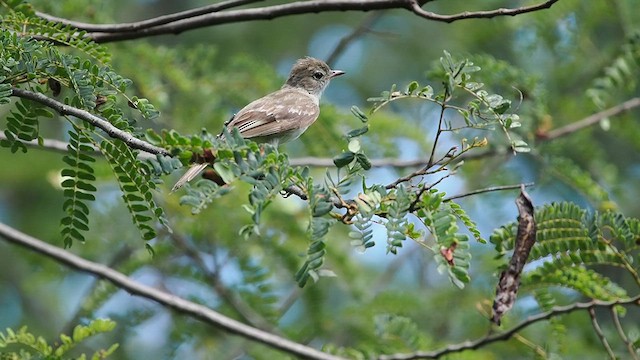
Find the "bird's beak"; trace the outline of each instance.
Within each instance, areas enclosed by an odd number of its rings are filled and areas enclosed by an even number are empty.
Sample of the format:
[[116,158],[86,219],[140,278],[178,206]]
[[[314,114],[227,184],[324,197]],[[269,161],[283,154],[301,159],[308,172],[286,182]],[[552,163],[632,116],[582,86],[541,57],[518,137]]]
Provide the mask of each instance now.
[[332,69],[330,78],[332,78],[340,76],[344,74],[345,74],[345,72],[340,70],[333,70]]

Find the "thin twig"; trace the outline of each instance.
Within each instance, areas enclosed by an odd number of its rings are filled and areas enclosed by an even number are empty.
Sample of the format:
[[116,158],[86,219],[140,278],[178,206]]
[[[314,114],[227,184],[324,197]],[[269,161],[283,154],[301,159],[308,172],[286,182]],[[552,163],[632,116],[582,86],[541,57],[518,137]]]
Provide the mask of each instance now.
[[444,115],[446,108],[446,103],[449,99],[449,91],[447,86],[445,86],[445,91],[442,102],[440,114],[438,122],[438,126],[436,134],[430,155],[428,164],[424,167],[429,168],[434,165],[433,161],[434,159],[435,153],[439,138],[443,130],[442,128],[442,124],[444,120]]
[[630,354],[632,359],[637,360],[639,359],[635,348],[633,343],[629,339],[624,331],[621,324],[620,319],[616,310],[613,306],[610,310],[613,321],[617,331],[621,339],[625,343]]
[[421,200],[422,195],[427,191],[433,188],[447,178],[448,178],[454,174],[450,172],[450,173],[447,174],[441,177],[436,181],[435,182],[430,184],[422,183],[420,187],[420,188],[416,194],[416,198],[412,201],[408,208],[408,212],[414,212],[418,204]]
[[626,101],[620,104],[589,116],[583,119],[539,135],[539,139],[547,141],[551,140],[571,134],[579,130],[589,127],[598,123],[602,120],[609,117],[614,116],[640,106],[640,96]]
[[474,195],[482,193],[497,191],[516,189],[520,189],[522,185],[529,187],[534,185],[534,183],[524,183],[526,184],[521,184],[509,185],[489,187],[481,189],[474,190],[466,193],[445,197],[442,201],[450,201],[456,199]]
[[255,311],[245,302],[241,298],[237,296],[226,287],[220,279],[219,271],[211,271],[207,266],[197,249],[192,246],[185,238],[175,233],[170,234],[175,245],[185,253],[197,266],[211,284],[218,295],[241,316],[244,321],[257,328],[274,333],[275,327],[266,320],[263,316]]
[[106,132],[110,137],[120,139],[131,148],[147,152],[153,154],[170,155],[167,151],[135,137],[130,133],[119,129],[106,120],[87,111],[70,106],[48,97],[42,93],[34,92],[14,87],[12,90],[12,96],[16,96],[22,98],[34,101],[44,105],[56,111],[62,115],[69,115],[74,116]]
[[86,260],[61,248],[56,247],[19,231],[0,222],[0,235],[9,242],[28,249],[45,256],[61,264],[111,282],[117,287],[131,293],[154,301],[174,310],[200,320],[207,324],[218,327],[247,339],[261,343],[299,357],[322,360],[337,360],[343,358],[325,353],[310,347],[244,324],[238,321],[225,316],[207,307],[137,282],[123,274],[104,265]]
[[597,320],[594,308],[589,308],[588,311],[594,330],[602,343],[608,354],[611,360],[616,360],[616,357],[605,336]]
[[332,68],[338,57],[346,50],[348,45],[362,36],[366,33],[369,32],[371,27],[381,18],[384,13],[382,12],[376,12],[369,15],[361,22],[359,26],[354,29],[351,33],[346,36],[342,38],[326,59],[326,63]]
[[507,340],[520,331],[529,326],[535,323],[561,315],[581,310],[586,310],[600,307],[609,308],[619,305],[640,305],[640,295],[637,295],[632,298],[606,302],[595,300],[584,303],[577,303],[565,306],[554,307],[550,311],[531,316],[510,329],[500,333],[494,333],[479,339],[471,341],[467,341],[457,344],[453,344],[439,350],[427,352],[423,351],[408,353],[402,353],[378,356],[378,360],[402,360],[425,359],[436,359],[454,353],[462,352],[468,350],[473,350],[487,345],[494,342]]

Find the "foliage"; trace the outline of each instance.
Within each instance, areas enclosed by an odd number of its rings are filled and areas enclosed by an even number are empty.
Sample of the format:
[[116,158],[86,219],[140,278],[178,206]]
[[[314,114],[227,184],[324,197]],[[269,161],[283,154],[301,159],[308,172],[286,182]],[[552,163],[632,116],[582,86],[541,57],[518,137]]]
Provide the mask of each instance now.
[[619,97],[621,93],[633,91],[637,88],[638,84],[637,78],[640,73],[640,31],[633,31],[628,37],[625,42],[621,47],[619,55],[611,60],[611,63],[604,68],[602,75],[593,80],[592,86],[586,90],[586,94],[597,107],[602,109],[613,104]]
[[[0,215],[43,238],[68,247],[83,241],[72,251],[246,323],[348,358],[369,358],[455,346],[458,339],[483,339],[487,328],[486,303],[515,238],[515,222],[494,230],[487,247],[482,234],[511,219],[511,193],[462,197],[448,195],[479,187],[534,181],[538,237],[522,279],[520,299],[531,294],[535,301],[518,301],[503,330],[537,312],[553,311],[555,306],[585,300],[622,300],[636,295],[638,284],[637,251],[640,223],[636,218],[638,129],[635,111],[600,121],[603,126],[549,141],[540,135],[637,95],[638,53],[637,13],[633,1],[617,1],[617,13],[605,5],[562,0],[552,10],[503,20],[463,22],[434,31],[424,19],[405,20],[403,14],[380,13],[380,23],[370,23],[351,46],[362,54],[344,53],[335,65],[349,74],[328,88],[319,120],[302,138],[279,149],[242,139],[237,132],[226,132],[223,142],[216,135],[233,110],[277,87],[294,54],[326,55],[336,34],[356,28],[360,19],[352,13],[288,17],[274,21],[235,25],[234,31],[200,30],[179,35],[103,45],[90,40],[93,34],[39,16],[36,10],[93,23],[106,24],[132,20],[126,14],[175,12],[169,5],[91,0],[39,1],[0,0],[0,112],[4,121],[0,158],[8,164],[2,178]],[[99,318],[107,311],[123,329],[106,334],[110,343],[121,343],[118,358],[217,357],[276,358],[283,354],[160,307],[139,304],[111,285],[96,281],[83,295],[74,318]],[[10,250],[0,255],[0,303],[20,304],[21,312],[9,306],[2,312],[39,326],[47,339],[57,337],[56,323],[67,322],[69,286],[78,280],[32,254]],[[592,356],[599,343],[582,315],[553,316],[547,325],[527,327],[501,345],[481,346],[467,356],[475,358],[515,358],[532,351],[542,358]],[[50,345],[23,329],[2,334],[15,357],[77,358],[72,346],[97,347],[82,336],[63,337]],[[169,155],[145,153],[76,117],[59,115],[36,101],[16,97],[12,89],[29,90],[101,118],[130,138],[141,140],[167,151]],[[194,161],[211,163],[207,177],[171,194],[165,184]],[[603,321],[603,330],[616,349],[634,348],[637,317],[629,310],[622,332]],[[291,165],[299,155],[333,156],[330,168]],[[391,157],[423,160],[421,166],[379,169],[376,162]],[[426,2],[423,7],[446,13],[471,10],[466,3]],[[68,143],[65,154],[40,151],[51,137]],[[169,334],[141,353],[140,344],[159,333]],[[370,99],[371,112],[364,99],[394,81],[403,82]],[[102,320],[95,320],[81,330],[97,334]],[[93,356],[100,359],[116,351],[113,345]],[[351,108],[351,116],[327,102]],[[223,182],[208,181],[213,170]],[[435,272],[447,274],[451,287]]]
[[[579,292],[591,299],[610,300],[628,297],[623,287],[592,268],[599,266],[615,266],[626,272],[636,283],[640,284],[637,267],[634,263],[638,248],[637,240],[640,236],[637,225],[639,221],[611,211],[603,212],[589,212],[572,203],[554,203],[537,210],[535,214],[538,229],[536,242],[530,254],[530,261],[543,260],[541,265],[525,273],[521,281],[525,287],[542,289],[554,286],[566,287]],[[495,230],[490,239],[501,257],[513,247],[516,223]]]
[[[254,235],[260,236],[259,224],[263,212],[279,192],[294,193],[309,201],[310,214],[308,231],[309,243],[306,259],[294,277],[299,285],[304,286],[310,277],[317,280],[321,274],[333,276],[333,272],[323,268],[326,244],[324,238],[337,219],[346,224],[353,224],[358,231],[352,231],[351,238],[358,239],[356,245],[362,250],[375,245],[371,238],[371,227],[374,215],[383,219],[387,232],[387,253],[397,254],[407,236],[431,249],[440,265],[441,271],[446,271],[455,285],[461,288],[470,280],[468,270],[470,258],[467,235],[459,234],[457,222],[460,218],[479,241],[483,241],[475,225],[460,206],[442,201],[445,194],[437,192],[431,183],[405,186],[404,182],[410,183],[413,177],[448,171],[438,182],[455,173],[457,158],[471,150],[485,146],[486,140],[475,139],[470,144],[463,140],[459,151],[455,148],[449,150],[446,160],[431,161],[425,168],[400,182],[385,186],[381,184],[367,185],[363,182],[361,193],[355,201],[346,201],[343,197],[351,191],[356,180],[372,167],[360,144],[360,138],[369,131],[369,117],[357,107],[352,107],[352,112],[365,126],[350,131],[346,134],[347,150],[334,157],[333,161],[337,168],[335,176],[327,172],[324,185],[315,183],[307,168],[297,169],[290,166],[286,155],[278,153],[268,145],[262,146],[241,138],[237,131],[230,133],[223,131],[225,141],[220,141],[205,130],[198,136],[185,137],[171,130],[160,133],[148,132],[146,137],[154,144],[168,149],[186,162],[195,157],[206,158],[204,153],[208,151],[215,160],[213,167],[222,180],[222,186],[204,180],[189,188],[180,203],[191,206],[194,214],[199,213],[215,199],[231,193],[231,187],[236,180],[250,184],[249,203],[242,207],[251,215],[253,223],[243,227],[239,232],[246,240]],[[404,98],[415,98],[429,101],[442,107],[441,118],[446,110],[453,109],[462,116],[464,124],[455,126],[448,121],[437,133],[466,129],[491,128],[498,124],[507,136],[514,151],[529,151],[522,140],[511,140],[510,129],[517,127],[517,115],[506,112],[511,103],[499,95],[486,93],[482,84],[470,82],[471,74],[480,70],[468,60],[457,62],[446,52],[441,63],[445,80],[443,92],[435,95],[432,86],[427,85],[418,91],[418,82],[412,82],[404,93],[395,91],[395,86],[381,97],[369,99],[375,104],[371,112],[375,113],[392,102]],[[433,238],[434,245],[429,245],[424,234],[406,219],[409,213],[416,214]],[[472,95],[465,106],[449,104],[458,96]],[[331,211],[334,207],[346,209],[345,215]]]
[[78,359],[83,360],[89,358],[93,360],[106,359],[118,348],[119,344],[113,344],[107,349],[98,350],[89,357],[85,354],[75,355],[68,354],[75,348],[91,337],[104,333],[112,331],[116,325],[113,321],[101,319],[96,319],[86,325],[78,325],[74,328],[71,336],[62,334],[59,341],[52,345],[47,343],[44,338],[33,334],[28,331],[27,327],[23,327],[16,331],[8,328],[5,333],[0,333],[0,349],[3,349],[0,355],[0,359],[35,359],[44,358],[53,360],[72,359]]
[[[125,92],[132,82],[109,69],[109,57],[105,48],[86,38],[83,32],[36,17],[31,8],[22,6],[21,2],[7,2],[8,13],[2,16],[0,61],[2,65],[3,92],[5,99],[13,87],[25,87],[32,90],[45,92],[44,83],[55,97],[65,89],[70,93],[64,100],[65,104],[100,115],[116,128],[130,132],[134,136],[142,137],[135,129],[136,121],[127,117],[117,102],[117,96],[121,96],[146,119],[156,118],[158,113],[146,99],[126,96]],[[149,240],[157,236],[151,223],[155,219],[166,225],[162,209],[156,205],[153,199],[154,177],[145,164],[136,159],[137,153],[117,140],[105,138],[103,133],[89,126],[84,126],[69,118],[70,124],[68,154],[62,159],[69,167],[62,169],[61,174],[65,179],[62,183],[66,200],[63,205],[65,216],[61,219],[63,242],[68,247],[75,241],[85,242],[84,232],[89,231],[89,219],[90,207],[86,202],[95,200],[96,187],[93,166],[95,149],[99,148],[109,161],[119,183],[134,223],[140,230],[144,239]],[[6,139],[0,142],[1,146],[10,148],[12,152],[27,151],[25,142],[37,139],[41,143],[39,118],[51,118],[52,114],[39,105],[20,100],[7,118]],[[73,55],[56,46],[59,42],[80,53],[80,56]],[[95,139],[100,137],[104,139],[98,147]]]

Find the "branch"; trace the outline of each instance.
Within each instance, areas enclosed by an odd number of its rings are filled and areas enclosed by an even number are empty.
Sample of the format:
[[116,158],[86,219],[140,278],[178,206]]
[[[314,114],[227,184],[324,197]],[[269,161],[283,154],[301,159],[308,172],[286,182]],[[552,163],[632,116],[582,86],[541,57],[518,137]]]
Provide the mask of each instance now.
[[489,192],[507,190],[516,189],[520,189],[522,185],[529,187],[534,185],[534,183],[525,183],[523,184],[507,185],[501,186],[497,186],[480,189],[475,190],[465,193],[447,197],[444,198],[443,201],[450,201],[456,199],[474,195]]
[[[26,146],[31,148],[47,150],[54,152],[63,153],[69,153],[68,147],[69,143],[61,140],[44,138],[41,140],[42,144],[39,143],[39,140],[33,140],[29,141],[19,140]],[[140,160],[155,158],[154,154],[145,152],[141,152],[137,154],[137,158]],[[93,146],[89,144],[84,144],[88,147],[92,147],[93,151],[92,155],[101,156],[103,155],[99,148]],[[4,133],[0,132],[0,140],[7,140],[8,138]]]
[[185,255],[191,259],[210,283],[216,292],[240,317],[252,326],[267,331],[274,332],[274,328],[264,317],[254,310],[241,298],[227,288],[220,278],[219,270],[211,271],[197,249],[190,244],[184,237],[174,233],[168,234],[176,246],[183,251]]
[[[68,319],[59,332],[62,334],[72,334],[75,327],[82,319],[88,316],[91,310],[87,309],[95,309],[96,305],[96,299],[91,296],[101,284],[99,279],[93,279],[89,288],[84,291],[84,295],[82,298],[82,302],[77,306],[75,311]],[[108,263],[108,267],[112,269],[129,260],[134,253],[134,249],[128,245],[124,245],[119,249],[113,249],[110,251],[115,251],[112,258]]]
[[608,355],[611,360],[616,360],[617,358],[614,353],[607,340],[597,320],[594,308],[589,308],[588,311],[594,330],[602,343]]
[[639,358],[636,351],[635,347],[633,343],[625,333],[620,322],[617,310],[614,308],[610,308],[610,312],[615,326],[618,333],[621,339],[625,344],[630,355],[633,360],[638,360]]
[[609,117],[614,116],[640,106],[640,97],[636,97],[610,108],[591,115],[585,118],[548,132],[548,133],[539,134],[538,137],[541,140],[547,141],[568,135],[580,130],[596,124],[602,120]]
[[549,8],[559,0],[548,0],[536,5],[520,7],[511,9],[503,8],[488,11],[464,12],[452,15],[442,15],[423,10],[420,4],[417,0],[410,0],[411,7],[414,13],[419,16],[431,20],[450,23],[459,20],[484,18],[486,19],[501,16],[514,16],[526,13],[543,10]]
[[467,12],[451,15],[440,15],[423,10],[417,0],[319,0],[299,1],[277,5],[254,8],[224,11],[222,10],[254,2],[254,1],[231,0],[219,4],[193,10],[127,24],[111,24],[97,25],[77,22],[59,18],[43,13],[37,13],[42,18],[75,26],[79,29],[88,31],[87,36],[99,43],[127,40],[166,34],[176,34],[189,30],[205,27],[231,23],[261,20],[270,20],[281,17],[295,15],[335,11],[366,11],[392,9],[405,9],[421,17],[436,21],[449,22],[466,19],[477,18],[491,18],[499,16],[512,16],[545,9],[550,7],[559,0],[549,0],[537,5],[512,9],[498,9],[489,11]]
[[520,331],[532,324],[558,316],[580,310],[587,310],[600,307],[607,308],[611,308],[617,305],[640,305],[640,295],[636,295],[635,297],[627,299],[606,302],[595,300],[584,303],[577,303],[565,306],[554,307],[550,311],[531,316],[510,329],[500,333],[496,333],[473,341],[467,341],[462,343],[450,345],[442,349],[430,352],[419,352],[400,354],[382,355],[377,358],[380,360],[400,360],[423,359],[435,359],[449,354],[472,350],[482,347],[494,342],[507,340]]
[[359,26],[354,29],[351,33],[343,37],[329,55],[326,60],[326,62],[332,69],[338,57],[346,50],[348,45],[362,36],[372,30],[370,29],[382,16],[384,12],[376,12],[378,13],[373,13],[368,16],[361,22]]
[[110,137],[122,140],[126,144],[130,147],[153,154],[170,155],[167,151],[146,142],[135,137],[130,133],[119,129],[106,120],[87,111],[70,106],[48,97],[42,93],[34,92],[14,87],[11,95],[37,102],[57,111],[60,115],[71,115],[89,123],[94,126],[101,129],[107,133]]
[[299,357],[322,360],[340,360],[340,357],[328,354],[273,334],[251,327],[233,319],[227,317],[207,307],[151,287],[138,283],[125,275],[101,264],[92,262],[59,248],[32,237],[0,222],[0,235],[10,242],[45,256],[69,267],[95,276],[113,283],[117,287],[131,293],[154,301],[187,315],[240,336],[269,346]]
[[[406,160],[394,158],[381,158],[377,159],[370,159],[373,168],[386,167],[391,167],[399,169],[406,168],[413,168],[423,166],[427,163],[427,159],[412,159]],[[19,140],[28,147],[32,148],[48,150],[55,152],[65,153],[68,152],[68,143],[60,140],[44,138],[41,145],[38,140],[25,141]],[[289,163],[292,166],[327,167],[334,167],[333,158],[311,157],[290,158]],[[501,151],[490,150],[485,152],[475,153],[466,153],[460,156],[458,159],[466,161],[501,155],[511,156],[512,154]],[[138,154],[138,159],[143,159],[155,157],[153,153],[142,152]],[[8,139],[4,133],[0,131],[0,140],[4,140]],[[102,154],[98,148],[94,149],[96,155]]]
[[[409,168],[425,165],[427,160],[423,159],[402,160],[395,158],[381,158],[379,159],[369,159],[373,167],[386,167]],[[302,157],[289,159],[290,166],[328,167],[333,167],[335,166],[332,158],[310,157]]]
[[55,22],[89,32],[110,32],[114,33],[135,31],[161,25],[167,24],[172,22],[206,14],[213,13],[232,8],[264,0],[228,0],[222,2],[193,9],[172,14],[160,16],[146,20],[135,22],[115,24],[94,24],[70,20],[58,17],[37,11],[34,13],[39,17],[50,21]]

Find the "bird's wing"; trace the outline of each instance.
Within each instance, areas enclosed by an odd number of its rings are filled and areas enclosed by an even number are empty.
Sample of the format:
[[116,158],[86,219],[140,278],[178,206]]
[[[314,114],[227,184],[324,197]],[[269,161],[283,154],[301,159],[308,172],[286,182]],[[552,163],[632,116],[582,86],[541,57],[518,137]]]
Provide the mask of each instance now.
[[249,138],[267,136],[286,132],[302,128],[305,129],[316,120],[319,112],[319,107],[313,97],[304,92],[293,89],[281,89],[249,104],[238,112],[233,119],[227,126],[227,129],[231,130],[236,126],[239,130],[241,135],[245,138]]
[[208,166],[208,163],[198,163],[192,165],[182,176],[175,184],[171,190],[172,192],[177,190],[193,179]]

